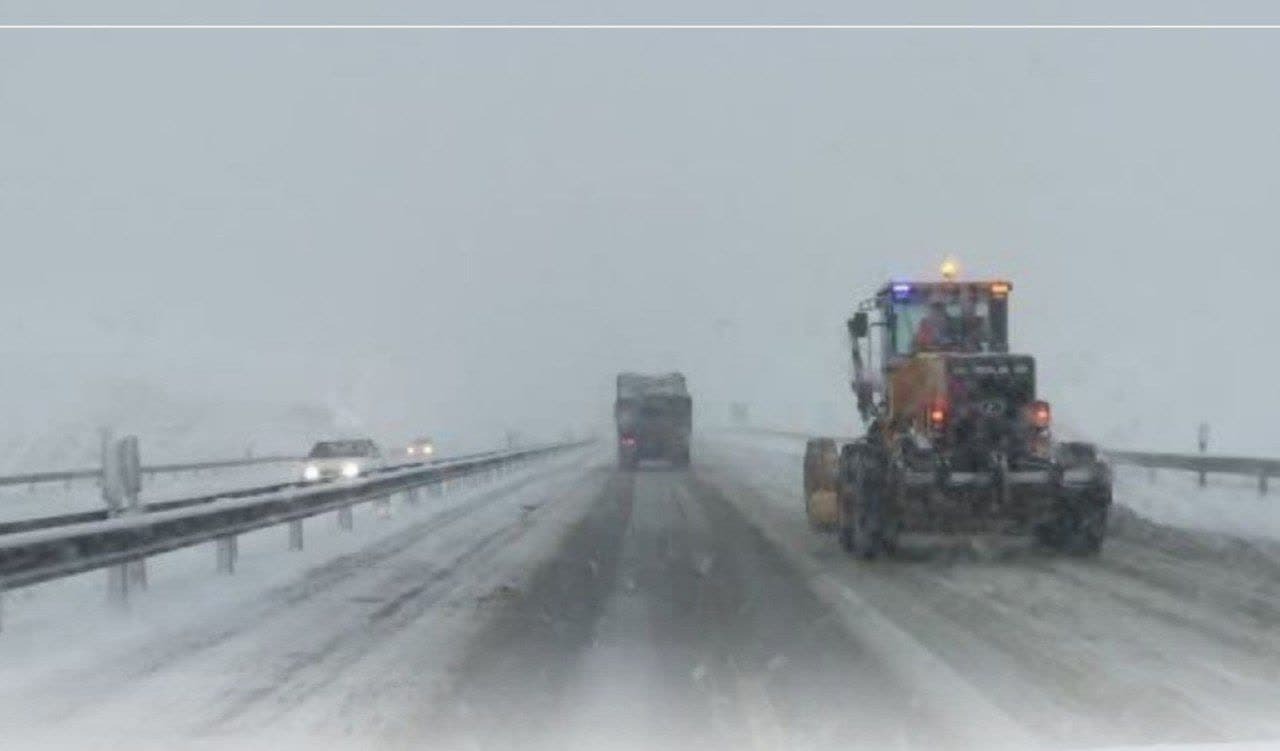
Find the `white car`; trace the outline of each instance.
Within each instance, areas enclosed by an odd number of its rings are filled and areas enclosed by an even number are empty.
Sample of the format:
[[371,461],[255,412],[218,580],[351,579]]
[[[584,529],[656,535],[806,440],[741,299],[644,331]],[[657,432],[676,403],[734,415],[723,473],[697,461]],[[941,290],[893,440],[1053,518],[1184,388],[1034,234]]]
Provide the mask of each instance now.
[[383,466],[382,452],[374,441],[367,439],[358,439],[322,441],[314,445],[304,465],[302,479],[308,482],[341,478],[350,479],[358,477],[371,469]]

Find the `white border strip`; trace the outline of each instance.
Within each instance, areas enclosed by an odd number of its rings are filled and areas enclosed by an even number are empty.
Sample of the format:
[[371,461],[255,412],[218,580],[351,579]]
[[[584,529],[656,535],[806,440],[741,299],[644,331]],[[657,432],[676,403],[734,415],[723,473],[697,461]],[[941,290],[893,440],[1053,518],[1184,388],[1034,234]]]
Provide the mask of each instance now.
[[0,24],[0,30],[58,31],[77,30],[132,30],[155,31],[192,30],[224,31],[233,30],[336,31],[645,31],[973,31],[1037,30],[1056,31],[1101,31],[1140,30],[1163,31],[1198,30],[1280,30],[1280,23],[1250,24],[910,24],[759,24],[752,23],[669,24],[561,24],[541,23],[519,24],[493,23],[473,23],[469,24]]

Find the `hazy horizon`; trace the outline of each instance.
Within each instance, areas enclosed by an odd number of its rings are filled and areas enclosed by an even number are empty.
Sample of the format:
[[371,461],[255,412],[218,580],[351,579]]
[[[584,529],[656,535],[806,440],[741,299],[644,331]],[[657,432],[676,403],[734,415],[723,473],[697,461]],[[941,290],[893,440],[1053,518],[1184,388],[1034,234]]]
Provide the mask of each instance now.
[[[510,428],[550,438],[605,422],[616,371],[684,369],[703,424],[726,421],[729,401],[748,401],[757,423],[829,431],[854,429],[843,321],[852,306],[890,276],[932,275],[943,255],[956,255],[968,273],[1014,280],[1014,347],[1039,356],[1042,388],[1064,426],[1114,446],[1190,450],[1199,420],[1213,424],[1215,451],[1280,454],[1268,386],[1275,359],[1256,332],[1275,310],[1270,289],[1280,271],[1267,202],[1277,191],[1277,106],[1267,94],[1277,56],[1272,31],[636,32],[6,32],[0,36],[0,134],[5,144],[0,184],[0,244],[8,261],[0,298],[8,328],[3,355],[10,443],[81,411],[108,382],[169,393],[175,403],[275,405],[245,408],[245,433],[270,432],[270,412],[304,404],[387,441],[423,432],[489,445]],[[31,9],[9,2],[4,16],[30,20]]]

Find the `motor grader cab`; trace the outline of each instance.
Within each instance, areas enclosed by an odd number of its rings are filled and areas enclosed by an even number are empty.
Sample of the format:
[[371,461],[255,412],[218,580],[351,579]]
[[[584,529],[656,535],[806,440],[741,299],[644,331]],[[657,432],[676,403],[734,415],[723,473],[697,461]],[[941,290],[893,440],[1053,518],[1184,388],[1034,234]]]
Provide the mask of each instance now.
[[845,548],[867,557],[893,550],[900,533],[978,534],[1031,532],[1044,544],[1085,555],[1099,550],[1111,497],[1111,476],[1091,445],[1074,443],[1057,445],[1052,441],[1050,404],[1037,398],[1035,358],[1009,352],[1008,315],[1012,286],[1007,280],[958,282],[952,274],[937,282],[891,282],[861,304],[848,322],[854,374],[852,386],[867,433],[840,446],[834,439],[812,439],[806,448],[804,498],[811,523],[818,528],[836,530]]

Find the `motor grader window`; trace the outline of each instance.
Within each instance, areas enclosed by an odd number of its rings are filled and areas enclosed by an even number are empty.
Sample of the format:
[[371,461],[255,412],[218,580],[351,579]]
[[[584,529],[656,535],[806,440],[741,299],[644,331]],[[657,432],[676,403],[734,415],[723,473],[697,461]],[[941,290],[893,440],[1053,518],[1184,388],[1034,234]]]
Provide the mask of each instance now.
[[[903,356],[925,351],[954,351],[962,339],[959,319],[953,316],[952,306],[937,303],[913,302],[896,304],[894,320],[894,352]],[[954,315],[960,312],[957,306]]]
[[1003,311],[985,300],[963,303],[955,301],[935,302],[911,300],[898,302],[893,307],[892,322],[892,352],[898,356],[908,356],[921,352],[1005,352],[1004,327],[997,319]]
[[894,323],[893,330],[893,350],[895,354],[903,356],[909,355],[914,352],[913,344],[915,340],[916,333],[923,316],[914,306],[903,305],[896,309],[893,319]]

